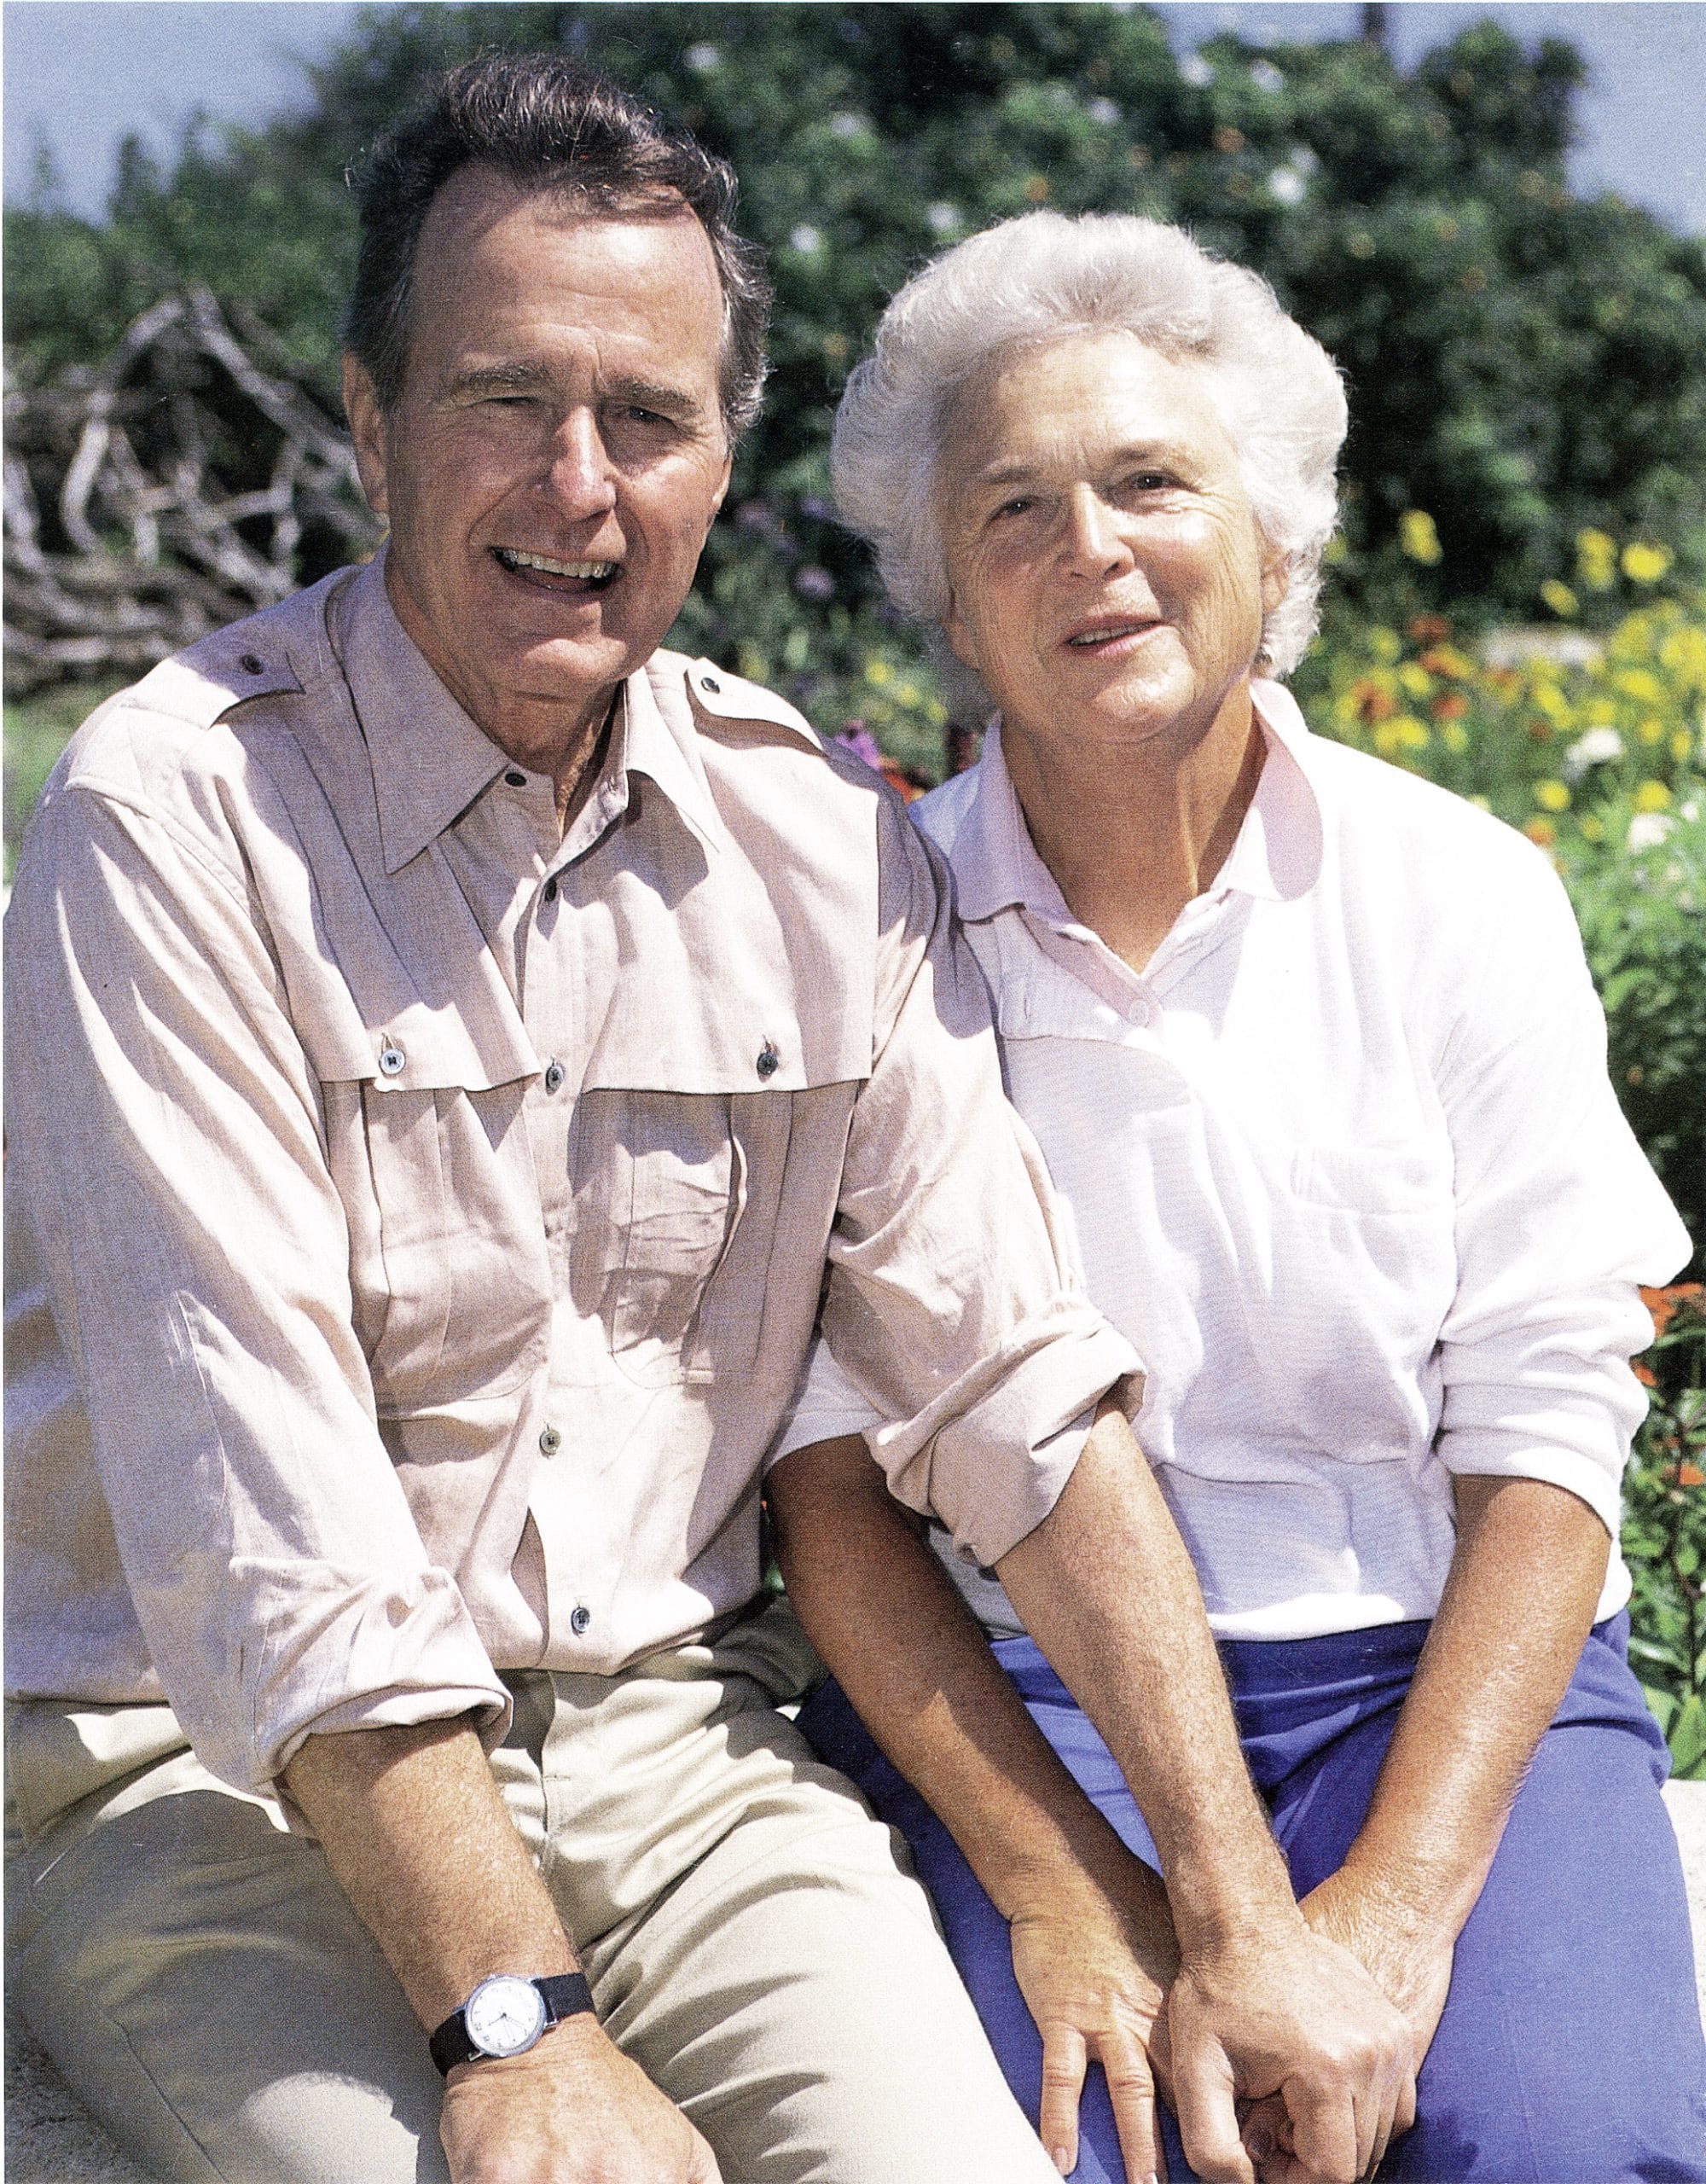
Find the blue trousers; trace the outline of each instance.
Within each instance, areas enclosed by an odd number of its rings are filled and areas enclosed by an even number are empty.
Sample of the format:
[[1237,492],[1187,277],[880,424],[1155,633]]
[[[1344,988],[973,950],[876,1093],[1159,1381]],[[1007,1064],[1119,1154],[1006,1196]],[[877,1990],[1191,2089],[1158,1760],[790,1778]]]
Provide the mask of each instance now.
[[[1419,2121],[1382,2164],[1381,2184],[1702,2184],[1706,2178],[1706,2056],[1696,1996],[1686,1899],[1675,1839],[1659,1795],[1668,1756],[1625,1659],[1628,1619],[1622,1615],[1596,1628],[1518,1798],[1485,1888],[1459,1940],[1448,2004],[1419,2080]],[[1296,1641],[1233,1641],[1221,1647],[1246,1757],[1300,1897],[1339,1867],[1361,1824],[1428,1627],[1422,1622]],[[905,1837],[1009,2083],[1035,2123],[1039,2111],[1042,2048],[1013,1974],[1007,1928],[936,1816],[878,1751],[833,1682],[804,1709],[799,1723],[824,1758],[853,1777],[879,1814]],[[1134,1852],[1158,1867],[1155,1848],[1111,1754],[1031,1641],[999,1641],[995,1653],[1053,1749]],[[1080,2184],[1124,2184],[1106,2082],[1094,2065],[1081,2116]],[[1170,2116],[1163,2117],[1175,2184],[1190,2176]]]

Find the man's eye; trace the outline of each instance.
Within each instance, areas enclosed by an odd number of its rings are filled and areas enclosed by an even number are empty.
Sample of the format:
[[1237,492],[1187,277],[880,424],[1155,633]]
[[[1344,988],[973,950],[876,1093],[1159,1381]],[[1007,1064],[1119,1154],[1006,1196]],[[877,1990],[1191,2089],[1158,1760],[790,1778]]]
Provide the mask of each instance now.
[[1159,471],[1147,470],[1134,473],[1129,481],[1131,490],[1140,492],[1147,492],[1164,490],[1175,481],[1167,474]]
[[1036,505],[1034,497],[1018,494],[1002,502],[993,510],[993,519],[998,520],[1026,514]]

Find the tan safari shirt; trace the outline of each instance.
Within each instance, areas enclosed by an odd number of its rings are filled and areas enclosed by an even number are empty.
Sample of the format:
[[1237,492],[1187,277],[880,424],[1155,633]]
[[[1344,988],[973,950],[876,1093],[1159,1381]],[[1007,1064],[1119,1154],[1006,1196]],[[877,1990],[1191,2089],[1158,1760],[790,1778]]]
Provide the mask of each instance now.
[[1082,1412],[1136,1360],[1080,1292],[1034,1145],[1005,1107],[981,979],[948,924],[946,883],[890,793],[778,700],[709,665],[661,653],[626,684],[604,772],[563,839],[549,778],[516,768],[454,703],[395,621],[379,565],[345,572],[167,662],[91,717],[55,773],[25,845],[9,920],[9,1685],[14,1693],[114,1702],[168,1697],[206,1764],[240,1787],[269,1785],[308,1734],[508,1708],[498,1670],[608,1671],[727,1623],[761,1587],[758,1477],[820,1314],[843,1366],[887,1419],[878,1453],[900,1498],[938,1511],[968,1559],[990,1564],[1048,1513],[1077,1455]]

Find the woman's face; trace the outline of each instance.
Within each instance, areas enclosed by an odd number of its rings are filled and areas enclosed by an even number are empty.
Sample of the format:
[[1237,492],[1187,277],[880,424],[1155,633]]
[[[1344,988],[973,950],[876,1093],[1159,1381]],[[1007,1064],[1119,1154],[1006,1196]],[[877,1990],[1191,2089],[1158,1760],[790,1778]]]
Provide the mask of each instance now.
[[1247,686],[1265,613],[1283,594],[1284,577],[1263,542],[1239,477],[1235,450],[1215,410],[1199,367],[1164,358],[1125,332],[1073,334],[995,363],[962,391],[943,452],[937,495],[952,602],[944,626],[956,654],[979,674],[1001,710],[1007,729],[1042,745],[1060,739],[1117,748],[1175,735],[1181,751],[1202,737]]

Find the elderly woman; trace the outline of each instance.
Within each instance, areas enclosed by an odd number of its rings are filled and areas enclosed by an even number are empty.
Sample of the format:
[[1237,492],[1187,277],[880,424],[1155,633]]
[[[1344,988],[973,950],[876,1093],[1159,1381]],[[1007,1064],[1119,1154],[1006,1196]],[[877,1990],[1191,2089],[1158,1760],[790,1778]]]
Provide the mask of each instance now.
[[[999,712],[978,767],[914,808],[949,864],[964,931],[993,991],[1009,1086],[1073,1215],[1088,1288],[1146,1362],[1139,1435],[1195,1563],[1256,1777],[1308,1920],[1353,1951],[1407,2017],[1421,2065],[1416,2128],[1390,2148],[1382,2177],[1552,2184],[1706,2177],[1706,2074],[1677,1850],[1658,1793],[1667,1755],[1624,1660],[1629,1580],[1615,1550],[1620,1476],[1644,1400],[1627,1361],[1651,1336],[1636,1286],[1674,1272],[1688,1241],[1622,1120],[1605,1077],[1603,1024],[1563,890],[1541,854],[1488,816],[1381,763],[1311,736],[1282,682],[1310,637],[1346,410],[1334,366],[1256,279],[1147,221],[1034,213],[961,244],[898,294],[841,406],[835,490],[901,607],[934,624]],[[1164,2077],[1169,1940],[1143,1824],[1102,1745],[985,1573],[931,1565],[858,1440],[883,1426],[822,1350],[770,1481],[785,1565],[804,1618],[838,1678],[808,1708],[805,1727],[907,1836],[1007,2071],[1064,2171],[1134,2182],[1157,2166],[1144,2048]],[[1286,2117],[1265,2105],[1245,2122],[1245,2144],[1264,2180],[1297,2175]],[[1105,2063],[1112,2101],[1096,2084],[1074,2129],[1087,2050]]]

